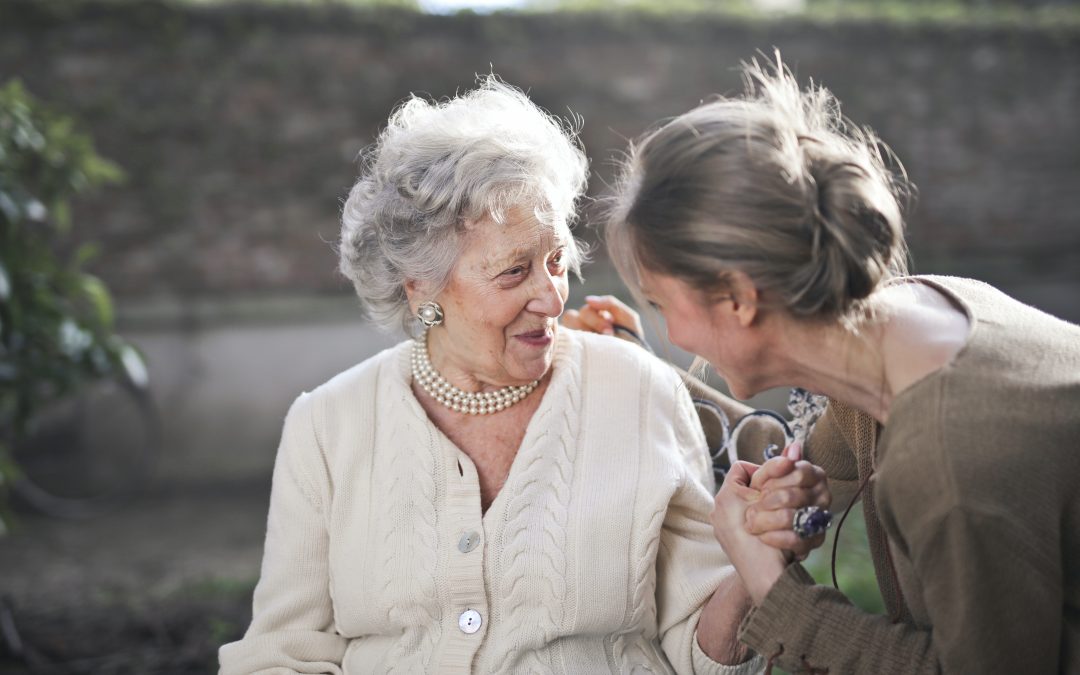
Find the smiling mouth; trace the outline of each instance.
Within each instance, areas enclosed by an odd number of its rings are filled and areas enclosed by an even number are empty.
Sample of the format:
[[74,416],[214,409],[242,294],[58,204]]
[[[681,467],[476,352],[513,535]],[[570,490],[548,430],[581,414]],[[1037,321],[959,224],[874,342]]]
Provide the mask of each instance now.
[[536,330],[519,334],[516,336],[519,337],[529,339],[538,339],[546,337],[550,337],[551,333],[548,329],[539,329]]

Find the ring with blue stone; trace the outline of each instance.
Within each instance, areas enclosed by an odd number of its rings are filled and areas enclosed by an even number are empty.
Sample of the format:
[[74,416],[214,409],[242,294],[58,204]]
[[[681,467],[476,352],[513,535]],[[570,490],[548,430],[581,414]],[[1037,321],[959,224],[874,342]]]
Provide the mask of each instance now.
[[831,512],[816,506],[806,506],[796,510],[792,522],[792,530],[802,539],[809,539],[823,533],[831,526],[832,520]]

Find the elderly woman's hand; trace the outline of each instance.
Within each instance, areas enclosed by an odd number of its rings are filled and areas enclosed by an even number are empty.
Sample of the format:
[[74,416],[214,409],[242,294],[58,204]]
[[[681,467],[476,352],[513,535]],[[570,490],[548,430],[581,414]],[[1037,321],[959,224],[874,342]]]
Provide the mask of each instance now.
[[820,546],[825,540],[825,533],[806,539],[801,539],[792,527],[797,508],[812,506],[827,509],[831,504],[831,496],[824,471],[819,467],[801,459],[801,445],[793,443],[783,454],[766,462],[752,477],[749,487],[760,492],[746,510],[745,529],[770,546],[789,552],[796,560],[803,560],[814,549]]
[[746,527],[746,509],[759,498],[759,491],[750,486],[752,477],[762,468],[747,462],[739,461],[732,466],[715,498],[715,505],[711,517],[715,536],[735,567],[755,605],[760,603],[787,565],[787,561],[781,551],[762,542],[760,538],[749,533]]
[[600,296],[589,295],[585,299],[587,303],[577,310],[571,309],[566,310],[562,318],[563,325],[570,328],[609,335],[614,335],[634,341],[628,334],[614,331],[616,325],[622,326],[632,331],[638,336],[643,338],[643,329],[639,314],[616,297],[610,295]]

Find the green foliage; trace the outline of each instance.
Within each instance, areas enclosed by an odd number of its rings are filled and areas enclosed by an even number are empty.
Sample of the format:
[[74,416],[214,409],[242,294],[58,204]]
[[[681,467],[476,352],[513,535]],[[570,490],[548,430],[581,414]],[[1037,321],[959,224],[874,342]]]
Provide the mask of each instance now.
[[36,412],[95,378],[120,376],[145,387],[146,370],[138,351],[113,333],[113,304],[105,284],[82,268],[93,255],[93,246],[85,245],[70,254],[61,253],[62,240],[72,229],[70,198],[93,188],[122,180],[120,168],[98,156],[89,137],[77,131],[72,120],[37,103],[17,80],[0,87],[0,431],[0,534],[3,530],[7,487],[19,472],[9,453]]
[[[861,504],[855,504],[840,531],[840,540],[837,549],[837,580],[839,587],[856,606],[870,613],[883,614],[885,610],[873,567]],[[830,531],[824,544],[810,555],[804,565],[820,585],[832,586],[831,561],[833,545],[837,530],[835,525]],[[836,517],[838,523],[841,514],[837,512]]]

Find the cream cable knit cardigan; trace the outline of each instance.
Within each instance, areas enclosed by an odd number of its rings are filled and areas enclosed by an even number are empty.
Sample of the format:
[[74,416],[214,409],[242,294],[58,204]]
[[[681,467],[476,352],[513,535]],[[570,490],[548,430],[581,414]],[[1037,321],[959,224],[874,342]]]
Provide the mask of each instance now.
[[298,398],[288,413],[276,462],[261,577],[254,595],[254,619],[244,638],[220,649],[221,674],[277,673],[707,673],[740,674],[760,671],[760,657],[736,667],[714,663],[698,647],[695,632],[701,609],[731,567],[713,535],[709,519],[712,482],[702,435],[686,390],[671,367],[625,342],[561,328],[549,386],[529,426],[504,486],[487,512],[481,515],[478,477],[474,464],[431,423],[410,390],[410,341],[388,349]]

